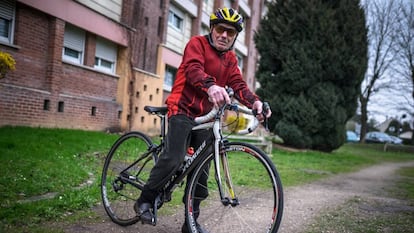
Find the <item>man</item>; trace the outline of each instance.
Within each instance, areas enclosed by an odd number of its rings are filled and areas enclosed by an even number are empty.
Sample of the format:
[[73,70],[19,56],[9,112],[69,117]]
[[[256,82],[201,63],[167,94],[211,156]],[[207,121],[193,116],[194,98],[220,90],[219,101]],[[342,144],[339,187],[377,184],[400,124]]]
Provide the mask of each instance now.
[[[150,177],[135,205],[134,208],[143,223],[150,223],[153,218],[152,207],[158,192],[174,174],[184,159],[186,150],[191,140],[191,129],[195,125],[194,118],[208,113],[214,106],[218,107],[226,103],[230,103],[230,99],[225,87],[231,87],[234,91],[235,97],[243,104],[252,109],[256,109],[258,113],[257,117],[261,122],[264,118],[262,112],[262,103],[256,95],[249,90],[239,70],[235,53],[231,51],[238,34],[243,28],[243,18],[236,10],[229,8],[222,8],[214,12],[210,17],[210,34],[205,36],[196,36],[190,39],[185,49],[182,62],[177,72],[171,95],[167,99],[169,123],[165,149],[151,172]],[[194,210],[195,216],[199,211],[199,203],[195,203]],[[206,232],[201,226],[197,223],[198,232]],[[181,232],[189,232],[185,222]],[[271,114],[270,109],[266,114],[267,119]]]

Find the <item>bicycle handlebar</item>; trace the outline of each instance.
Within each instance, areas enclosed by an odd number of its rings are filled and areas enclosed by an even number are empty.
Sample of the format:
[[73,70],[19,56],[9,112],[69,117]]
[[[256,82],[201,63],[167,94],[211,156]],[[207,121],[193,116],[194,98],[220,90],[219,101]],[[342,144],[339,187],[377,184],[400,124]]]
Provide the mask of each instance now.
[[197,117],[194,119],[196,123],[200,124],[205,123],[213,119],[217,114],[219,110],[219,109],[214,107],[210,112],[202,116],[198,117]]
[[[221,113],[219,113],[220,109],[216,108],[213,108],[210,112],[203,116],[197,117],[195,118],[195,122],[199,124],[205,123],[211,120],[216,117],[221,117],[221,116],[224,112],[225,109],[237,112],[239,112],[254,116],[256,115],[254,110],[248,108],[240,105],[238,104],[233,103],[229,105],[225,105],[222,109]],[[254,117],[253,122],[250,127],[247,128],[239,131],[238,130],[237,134],[247,134],[252,132],[258,127],[259,123],[260,123],[256,117]],[[220,116],[217,115],[219,114]]]
[[[236,112],[241,112],[250,115],[254,116],[253,122],[251,126],[245,129],[241,130],[238,131],[237,134],[247,134],[252,132],[258,127],[259,123],[260,123],[256,117],[258,111],[250,109],[246,107],[236,103],[232,103],[230,104],[226,104],[219,108],[214,107],[210,112],[202,116],[198,117],[195,118],[195,122],[199,124],[205,123],[213,119],[214,118],[220,117],[224,114],[224,110],[230,110]],[[265,115],[265,114],[270,108],[269,103],[265,102],[263,104],[263,111],[262,113],[265,119],[263,124],[266,129],[267,132],[268,130],[268,120]],[[227,88],[226,90],[230,98],[234,97],[234,92],[232,88]]]
[[[241,130],[238,131],[237,134],[247,134],[252,132],[258,127],[260,123],[258,119],[255,117],[253,118],[253,122],[251,126],[245,129]],[[257,113],[256,111],[243,106],[237,105],[238,111],[243,113],[255,116],[258,114]]]

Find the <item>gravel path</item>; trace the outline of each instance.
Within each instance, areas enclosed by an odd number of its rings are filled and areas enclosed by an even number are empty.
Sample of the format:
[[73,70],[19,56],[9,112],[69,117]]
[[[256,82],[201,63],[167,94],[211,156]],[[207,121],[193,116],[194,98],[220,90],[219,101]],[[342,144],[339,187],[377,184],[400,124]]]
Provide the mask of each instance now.
[[369,198],[375,198],[388,186],[395,180],[395,171],[402,167],[409,166],[414,166],[414,161],[407,163],[386,163],[364,169],[354,173],[338,175],[330,178],[307,185],[292,188],[285,190],[285,212],[281,228],[279,232],[286,233],[295,233],[302,232],[321,211],[343,204],[348,200],[356,197]]
[[[367,168],[354,173],[344,174],[339,175],[303,186],[288,188],[284,190],[285,203],[284,214],[281,227],[279,232],[284,233],[297,233],[301,232],[309,226],[314,218],[322,211],[343,204],[348,200],[356,197],[371,198],[375,198],[390,184],[395,180],[395,171],[404,166],[414,166],[414,161],[407,163],[386,163]],[[65,232],[72,233],[102,232],[109,233],[169,233],[180,232],[183,219],[183,215],[182,210],[168,217],[159,218],[159,222],[156,227],[145,225],[137,224],[127,227],[121,227],[111,222],[105,214],[102,208],[98,208],[98,212],[102,218],[101,222],[95,223],[80,223],[71,225],[65,227]]]

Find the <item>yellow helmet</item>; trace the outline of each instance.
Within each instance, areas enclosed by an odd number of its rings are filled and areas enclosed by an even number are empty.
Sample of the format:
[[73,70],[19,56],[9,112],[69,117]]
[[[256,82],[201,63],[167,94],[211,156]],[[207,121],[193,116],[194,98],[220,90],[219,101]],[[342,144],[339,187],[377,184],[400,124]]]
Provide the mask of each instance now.
[[231,8],[223,7],[225,8],[220,8],[210,15],[210,27],[218,23],[224,23],[229,24],[235,27],[238,32],[241,32],[243,29],[243,18],[241,14],[240,14],[235,10]]

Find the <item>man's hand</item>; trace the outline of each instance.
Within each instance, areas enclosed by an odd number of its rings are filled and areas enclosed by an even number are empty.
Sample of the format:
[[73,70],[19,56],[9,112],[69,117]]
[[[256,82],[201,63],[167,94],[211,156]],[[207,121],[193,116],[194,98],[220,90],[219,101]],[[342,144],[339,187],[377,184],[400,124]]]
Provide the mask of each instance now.
[[272,113],[270,108],[269,106],[267,113],[266,111],[265,115],[263,113],[262,115],[263,109],[263,102],[259,101],[255,101],[253,104],[252,109],[257,111],[257,113],[256,118],[261,122],[263,122],[265,119],[265,117],[268,118],[270,118]]
[[217,85],[213,85],[208,89],[207,93],[209,97],[210,102],[211,102],[215,105],[213,106],[217,108],[219,107],[225,103],[230,104],[230,98],[225,88],[221,87]]

